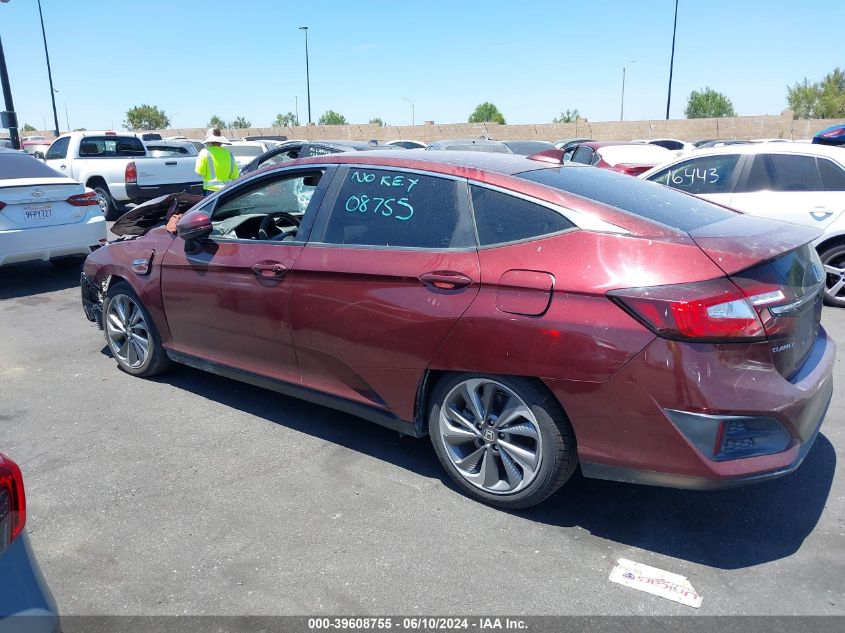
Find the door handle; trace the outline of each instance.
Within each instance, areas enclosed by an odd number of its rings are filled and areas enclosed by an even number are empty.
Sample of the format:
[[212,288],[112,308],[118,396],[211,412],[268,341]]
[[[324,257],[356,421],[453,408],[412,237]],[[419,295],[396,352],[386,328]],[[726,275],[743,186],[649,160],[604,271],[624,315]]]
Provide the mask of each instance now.
[[165,165],[170,166],[172,166],[177,165],[177,162],[175,161],[165,161]]
[[472,279],[461,273],[450,271],[435,271],[420,275],[419,280],[425,285],[440,290],[452,290],[464,288],[468,286],[472,283]]
[[59,168],[63,170],[66,169],[66,165],[65,164],[61,164]]
[[251,268],[257,277],[266,279],[281,278],[287,273],[287,269],[282,263],[271,261],[262,261],[251,266]]
[[833,215],[833,211],[827,208],[820,206],[818,206],[810,211],[811,216],[817,221],[821,221]]

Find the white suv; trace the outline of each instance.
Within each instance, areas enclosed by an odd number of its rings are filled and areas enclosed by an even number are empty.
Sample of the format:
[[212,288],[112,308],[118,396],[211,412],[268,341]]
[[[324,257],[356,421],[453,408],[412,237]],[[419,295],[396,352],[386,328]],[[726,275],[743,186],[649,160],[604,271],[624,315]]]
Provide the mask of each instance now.
[[695,151],[646,171],[639,177],[680,190],[747,213],[819,228],[825,232],[815,243],[827,272],[826,304],[845,307],[845,148],[786,142],[738,145]]

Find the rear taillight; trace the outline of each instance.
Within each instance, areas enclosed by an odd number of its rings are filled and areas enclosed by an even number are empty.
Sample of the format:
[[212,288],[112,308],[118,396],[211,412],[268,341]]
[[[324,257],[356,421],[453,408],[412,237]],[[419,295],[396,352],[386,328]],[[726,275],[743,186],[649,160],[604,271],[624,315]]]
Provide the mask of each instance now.
[[125,168],[125,183],[137,183],[137,170],[136,165],[134,161],[130,161]]
[[762,284],[741,288],[726,278],[687,284],[618,290],[608,293],[610,298],[631,313],[661,337],[673,339],[705,341],[764,339],[773,332],[767,332],[760,314],[768,314],[766,308],[785,302],[786,296],[779,287]]
[[91,191],[82,194],[72,195],[65,201],[73,206],[91,206],[99,204],[96,192]]
[[22,473],[17,465],[0,453],[0,552],[17,538],[23,530],[26,518],[26,507]]

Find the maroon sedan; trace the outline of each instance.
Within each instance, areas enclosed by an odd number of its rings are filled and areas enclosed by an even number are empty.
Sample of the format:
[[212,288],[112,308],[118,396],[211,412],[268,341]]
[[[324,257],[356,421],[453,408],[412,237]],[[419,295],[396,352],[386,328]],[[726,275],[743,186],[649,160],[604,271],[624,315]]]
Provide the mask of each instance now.
[[136,208],[114,227],[125,236],[88,256],[81,286],[86,314],[104,328],[106,341],[121,370],[137,376],[155,375],[174,361],[343,410],[416,437],[429,435],[441,463],[458,485],[476,499],[508,509],[536,505],[563,485],[579,464],[585,476],[680,487],[711,488],[769,479],[796,470],[812,445],[831,398],[835,347],[820,324],[825,274],[811,243],[817,231],[736,213],[678,191],[608,171],[561,162],[562,152],[553,150],[531,157],[479,153],[394,151],[328,155],[300,160],[252,173],[178,216],[194,202],[173,196]]

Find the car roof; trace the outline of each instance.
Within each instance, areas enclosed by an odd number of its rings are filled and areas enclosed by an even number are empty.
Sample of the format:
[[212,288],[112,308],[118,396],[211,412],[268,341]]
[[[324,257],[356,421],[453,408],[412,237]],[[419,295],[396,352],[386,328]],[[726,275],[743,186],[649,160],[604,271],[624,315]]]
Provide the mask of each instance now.
[[636,141],[591,141],[587,142],[579,143],[579,146],[586,146],[591,148],[596,149],[604,147],[622,145],[643,145],[644,143]]
[[[494,172],[506,175],[513,175],[527,171],[561,166],[557,164],[534,160],[521,155],[512,154],[466,151],[436,152],[420,152],[416,150],[399,149],[391,151],[379,150],[369,151],[365,154],[349,153],[332,154],[295,160],[297,164],[318,163],[355,164],[425,169],[446,174],[465,176],[468,169]],[[281,167],[293,164],[287,161],[274,167]]]
[[829,157],[845,164],[845,149],[840,147],[814,144],[791,142],[764,142],[748,143],[709,148],[697,149],[682,158],[686,158],[715,155],[732,154],[752,155],[763,153],[769,154],[773,153],[784,154],[800,154]]

